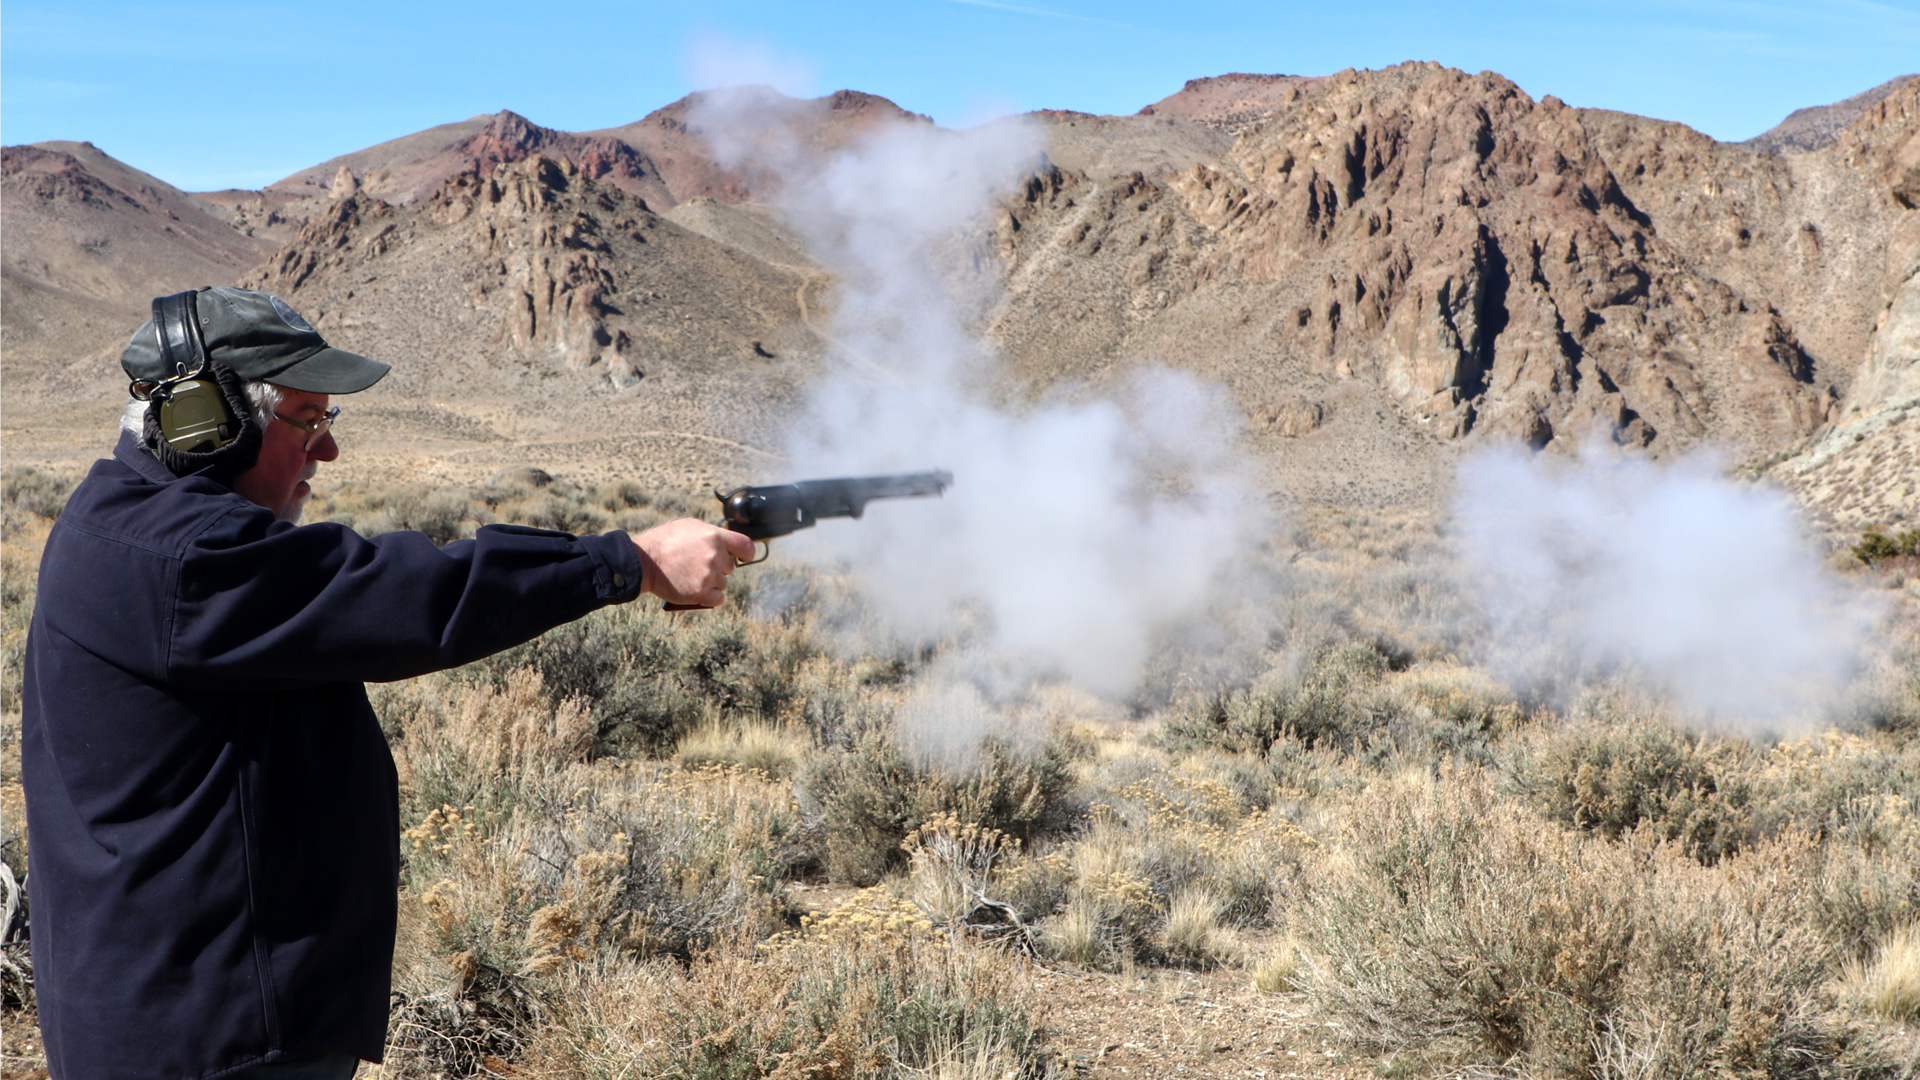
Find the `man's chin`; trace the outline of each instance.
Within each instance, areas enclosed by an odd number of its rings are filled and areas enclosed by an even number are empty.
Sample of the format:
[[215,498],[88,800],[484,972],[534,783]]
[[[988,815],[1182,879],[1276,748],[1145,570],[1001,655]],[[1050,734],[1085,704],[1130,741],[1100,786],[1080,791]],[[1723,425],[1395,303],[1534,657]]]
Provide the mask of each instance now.
[[293,523],[298,523],[302,515],[309,493],[293,497],[281,508],[277,515],[277,519]]

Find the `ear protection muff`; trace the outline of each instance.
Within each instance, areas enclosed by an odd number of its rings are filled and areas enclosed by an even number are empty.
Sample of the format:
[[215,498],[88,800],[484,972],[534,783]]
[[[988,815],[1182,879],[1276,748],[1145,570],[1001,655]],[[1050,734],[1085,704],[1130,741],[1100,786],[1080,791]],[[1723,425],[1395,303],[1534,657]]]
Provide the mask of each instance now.
[[194,290],[153,299],[152,303],[153,321],[163,362],[173,374],[162,381],[136,381],[130,389],[134,397],[158,402],[158,420],[162,437],[175,449],[185,453],[204,454],[223,449],[239,438],[242,424],[229,407],[222,389],[207,370],[208,355],[198,323]]

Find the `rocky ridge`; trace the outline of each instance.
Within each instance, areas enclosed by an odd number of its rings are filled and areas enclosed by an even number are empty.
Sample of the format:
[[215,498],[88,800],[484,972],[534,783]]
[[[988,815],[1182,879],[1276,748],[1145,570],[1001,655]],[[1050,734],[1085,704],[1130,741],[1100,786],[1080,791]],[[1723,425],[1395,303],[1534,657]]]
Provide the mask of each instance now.
[[1775,127],[1738,145],[1770,153],[1802,153],[1825,148],[1833,143],[1845,129],[1869,109],[1917,76],[1904,75],[1832,104],[1797,109]]
[[1871,179],[1897,213],[1881,247],[1882,271],[1872,299],[1870,333],[1852,391],[1836,421],[1798,452],[1784,455],[1771,474],[1794,488],[1824,519],[1856,528],[1902,524],[1909,528],[1920,516],[1920,302],[1920,79],[1912,79],[1865,111],[1836,141],[1831,150]]
[[[1503,78],[1405,64],[1385,72],[1345,73],[1289,90],[1295,100],[1216,161],[1175,171],[1104,178],[1059,170],[1034,182],[1000,225],[1014,287],[996,325],[1025,370],[1038,374],[1043,351],[1067,374],[1160,358],[1195,362],[1228,380],[1257,411],[1288,406],[1288,389],[1358,380],[1381,389],[1434,438],[1515,437],[1537,447],[1599,435],[1646,448],[1678,449],[1706,439],[1760,449],[1799,439],[1823,423],[1833,400],[1832,376],[1815,365],[1770,297],[1743,293],[1695,267],[1625,194],[1579,113],[1550,98],[1536,104]],[[1039,329],[1062,321],[1079,326],[1063,335]]]
[[[455,173],[429,196],[410,204],[389,204],[360,191],[343,197],[241,284],[281,294],[332,339],[372,355],[405,359],[365,400],[399,419],[382,437],[397,447],[468,422],[494,434],[485,444],[446,453],[444,462],[497,468],[527,455],[526,442],[549,443],[545,462],[578,474],[583,462],[677,486],[711,482],[708,476],[739,472],[813,370],[819,347],[801,317],[799,293],[811,280],[805,271],[773,266],[654,213],[646,202],[566,161],[537,155],[476,173]],[[416,417],[406,411],[410,402],[430,402],[440,411]]]
[[1180,91],[1142,108],[1137,115],[1171,117],[1196,122],[1237,135],[1263,124],[1280,108],[1297,99],[1300,91],[1309,88],[1319,80],[1314,77],[1229,73],[1225,75],[1188,80]]
[[4,377],[13,391],[106,349],[117,351],[131,329],[146,318],[155,292],[231,281],[269,254],[275,245],[232,229],[218,207],[121,163],[89,143],[57,142],[0,149],[0,214],[6,221],[6,243],[0,254],[0,326],[4,326]]
[[[1912,492],[1857,475],[1912,472],[1914,446],[1894,439],[1912,378],[1913,207],[1920,197],[1913,136],[1919,79],[1884,94],[1824,149],[1781,155],[1715,142],[1681,125],[1532,99],[1500,76],[1411,64],[1316,78],[1234,75],[1196,81],[1132,118],[1035,113],[1051,135],[1050,160],[974,239],[1005,287],[981,329],[1001,344],[1011,374],[1035,392],[1121,379],[1145,363],[1170,363],[1222,381],[1240,400],[1277,489],[1298,500],[1389,506],[1443,499],[1452,460],[1464,449],[1500,439],[1560,450],[1600,439],[1659,456],[1710,445],[1799,489],[1835,529],[1898,522],[1915,513]],[[506,112],[429,130],[317,166],[263,192],[202,197],[206,212],[286,230],[288,244],[248,280],[282,292],[348,346],[404,358],[383,408],[498,442],[444,447],[436,469],[493,459],[520,438],[556,447],[536,429],[562,414],[594,444],[643,427],[752,457],[821,357],[819,328],[831,285],[772,211],[773,178],[721,167],[704,141],[705,99],[696,94],[624,127],[569,135]],[[795,113],[802,150],[827,153],[882,125],[929,122],[874,96],[846,91],[810,102],[764,101]]]
[[543,127],[505,109],[499,113],[433,129],[325,162],[270,185],[269,191],[297,197],[325,196],[337,200],[361,191],[388,203],[409,204],[434,194],[449,177],[460,174],[486,175],[497,164],[518,162],[537,155],[571,160],[586,175],[632,194],[670,205],[674,199],[646,154],[626,142],[605,136],[571,134]]

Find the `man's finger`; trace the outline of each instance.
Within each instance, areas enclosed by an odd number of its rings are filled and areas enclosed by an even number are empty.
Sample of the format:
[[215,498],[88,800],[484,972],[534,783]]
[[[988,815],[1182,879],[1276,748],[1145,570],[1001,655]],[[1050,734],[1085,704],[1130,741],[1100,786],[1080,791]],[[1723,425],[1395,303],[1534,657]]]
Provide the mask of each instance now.
[[742,534],[725,529],[722,534],[728,550],[733,557],[736,564],[752,562],[756,555],[755,542]]

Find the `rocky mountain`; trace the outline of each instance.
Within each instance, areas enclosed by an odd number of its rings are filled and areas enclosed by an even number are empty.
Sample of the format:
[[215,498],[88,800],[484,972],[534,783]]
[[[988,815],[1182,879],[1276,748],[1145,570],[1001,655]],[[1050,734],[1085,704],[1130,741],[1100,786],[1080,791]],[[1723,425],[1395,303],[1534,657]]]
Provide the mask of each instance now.
[[1779,153],[1800,153],[1821,149],[1832,144],[1844,130],[1870,108],[1882,101],[1916,76],[1904,75],[1835,103],[1798,109],[1773,128],[1740,144],[1761,151]]
[[456,124],[442,125],[323,162],[270,185],[268,191],[291,196],[340,199],[360,191],[389,204],[410,204],[434,194],[451,175],[486,174],[497,164],[518,162],[535,155],[569,159],[587,175],[622,190],[669,206],[674,200],[649,158],[626,141],[604,136],[572,134],[542,127],[515,113],[504,110],[497,114],[475,117]]
[[5,346],[0,365],[11,391],[20,383],[122,344],[134,326],[146,318],[152,296],[197,285],[230,282],[271,254],[275,245],[231,228],[220,208],[117,161],[89,143],[53,142],[0,149],[0,214],[6,221],[6,242],[0,253],[0,328]]
[[[1895,159],[1911,141],[1913,87],[1887,97],[1830,150],[1782,158],[1714,142],[1683,126],[1532,100],[1500,77],[1408,64],[1393,69],[1263,84],[1282,99],[1274,114],[1213,161],[1116,175],[1063,168],[1036,180],[998,226],[1012,284],[995,328],[1030,379],[1088,378],[1156,359],[1199,368],[1231,385],[1259,425],[1276,434],[1275,459],[1305,460],[1287,486],[1336,500],[1362,475],[1378,476],[1379,498],[1409,497],[1423,470],[1386,466],[1490,438],[1571,447],[1598,435],[1663,454],[1707,443],[1750,462],[1788,454],[1849,410],[1885,396],[1878,382],[1859,385],[1873,330],[1912,275],[1898,239],[1912,222]],[[1856,497],[1821,504],[1846,528],[1916,509]],[[1245,111],[1241,93],[1222,115],[1191,108],[1196,123]],[[1356,430],[1298,438],[1300,429],[1349,424]],[[1399,415],[1383,426],[1375,410],[1383,400]]]
[[[635,123],[594,132],[570,133],[542,127],[509,110],[439,126],[328,160],[270,185],[266,192],[285,198],[342,198],[359,190],[386,203],[409,204],[433,195],[450,176],[485,175],[497,164],[520,162],[536,155],[572,161],[588,177],[642,198],[659,211],[698,197],[736,204],[753,198],[766,180],[727,170],[715,162],[698,120],[705,93],[696,93],[657,110]],[[831,151],[875,124],[906,121],[931,122],[877,96],[841,90],[798,112],[801,141],[815,152]],[[757,92],[778,99],[771,90]]]
[[637,475],[674,487],[704,484],[714,472],[742,469],[813,370],[819,343],[807,326],[804,291],[821,284],[810,269],[778,265],[655,214],[644,200],[566,160],[535,156],[448,178],[431,196],[412,203],[390,204],[364,192],[347,193],[241,284],[282,295],[334,341],[372,355],[403,359],[388,378],[363,397],[389,447],[434,445],[452,465],[462,462],[487,470],[543,453],[577,476],[585,462],[604,475]]
[[[1000,344],[1016,381],[1035,391],[1101,383],[1148,363],[1171,363],[1222,381],[1241,400],[1276,489],[1299,501],[1384,506],[1435,502],[1461,450],[1505,439],[1558,451],[1600,438],[1657,456],[1709,445],[1796,488],[1836,530],[1911,519],[1917,446],[1905,439],[1920,315],[1915,283],[1920,79],[1893,86],[1825,147],[1787,155],[1716,142],[1681,125],[1533,99],[1499,76],[1411,64],[1321,77],[1231,75],[1199,80],[1128,118],[1043,111],[1050,159],[973,239],[1005,287],[980,329]],[[257,254],[269,229],[286,244],[246,280],[282,293],[344,345],[402,362],[360,405],[386,419],[365,429],[417,474],[450,476],[529,456],[567,468],[645,457],[673,482],[711,482],[772,462],[773,429],[822,360],[821,316],[833,289],[777,215],[774,180],[715,162],[695,94],[628,126],[572,135],[503,112],[429,130],[320,164],[259,193],[217,193],[192,202]],[[845,91],[807,103],[767,97],[766,108],[792,111],[802,150],[828,153],[880,125],[929,122],[874,96]],[[9,371],[37,354],[19,349],[9,260]],[[49,219],[71,212],[50,194],[29,211]]]
[[1176,93],[1142,108],[1137,115],[1169,117],[1193,121],[1237,134],[1266,122],[1282,105],[1298,99],[1299,91],[1320,81],[1314,77],[1229,73],[1224,75],[1191,79]]
[[[769,199],[777,195],[777,179],[764,173],[724,168],[716,162],[702,122],[702,107],[711,91],[695,93],[658,110],[633,124],[586,133],[593,137],[614,139],[634,147],[657,164],[672,198],[662,208],[690,199],[709,198],[726,204]],[[760,98],[765,109],[782,111],[790,122],[785,129],[804,150],[816,154],[832,153],[878,125],[897,123],[931,124],[930,118],[904,110],[883,97],[845,89],[807,103],[792,102],[768,88],[740,88],[729,92]]]
[[1883,268],[1867,309],[1871,317],[1864,357],[1840,414],[1805,447],[1787,455],[1772,470],[1827,520],[1853,527],[1913,522],[1920,517],[1920,79],[1911,79],[1897,92],[1876,103],[1844,131],[1828,153],[1854,165],[1894,208],[1892,225],[1878,246]]

